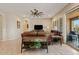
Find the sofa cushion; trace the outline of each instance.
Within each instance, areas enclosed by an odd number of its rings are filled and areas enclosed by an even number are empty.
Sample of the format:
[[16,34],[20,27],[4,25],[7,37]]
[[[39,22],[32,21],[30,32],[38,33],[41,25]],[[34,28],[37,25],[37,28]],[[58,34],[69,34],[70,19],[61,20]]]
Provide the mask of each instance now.
[[35,36],[36,34],[36,32],[24,32],[23,34],[22,32],[22,37],[29,36]]
[[45,33],[46,32],[37,32],[39,33],[35,32],[24,32],[23,34],[22,32],[22,37],[26,37],[26,36],[30,37],[34,36],[32,37],[39,36],[46,36]]
[[38,32],[38,36],[45,36],[45,32]]

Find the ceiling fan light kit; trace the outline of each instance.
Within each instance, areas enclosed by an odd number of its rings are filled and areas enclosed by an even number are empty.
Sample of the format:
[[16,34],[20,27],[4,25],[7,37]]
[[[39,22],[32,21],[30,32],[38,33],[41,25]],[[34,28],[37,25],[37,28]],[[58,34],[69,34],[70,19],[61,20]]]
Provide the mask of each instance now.
[[31,15],[33,16],[37,16],[38,17],[43,15],[43,12],[39,12],[37,9],[33,9],[32,11],[31,9]]

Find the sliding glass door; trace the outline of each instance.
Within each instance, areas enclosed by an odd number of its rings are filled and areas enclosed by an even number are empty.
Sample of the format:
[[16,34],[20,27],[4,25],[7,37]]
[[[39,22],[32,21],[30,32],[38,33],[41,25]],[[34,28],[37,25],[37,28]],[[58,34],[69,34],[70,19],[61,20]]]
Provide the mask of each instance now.
[[70,23],[70,27],[69,40],[66,42],[75,48],[79,48],[79,18],[77,17],[72,19],[71,19]]

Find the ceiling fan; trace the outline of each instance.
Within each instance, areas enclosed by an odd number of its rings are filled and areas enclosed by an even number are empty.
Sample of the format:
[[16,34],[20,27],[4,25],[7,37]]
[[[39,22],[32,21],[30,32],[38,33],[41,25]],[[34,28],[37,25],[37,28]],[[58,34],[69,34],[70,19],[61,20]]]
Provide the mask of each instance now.
[[34,16],[42,16],[43,14],[43,12],[39,12],[37,9],[33,9],[32,11],[31,9],[31,15]]

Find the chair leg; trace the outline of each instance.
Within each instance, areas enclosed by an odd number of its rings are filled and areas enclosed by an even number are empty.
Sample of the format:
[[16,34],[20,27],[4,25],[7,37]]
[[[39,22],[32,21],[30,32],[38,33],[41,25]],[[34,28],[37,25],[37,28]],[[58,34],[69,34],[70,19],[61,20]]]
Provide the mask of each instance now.
[[60,43],[62,46],[63,42],[63,37],[61,37],[60,39]]
[[47,54],[48,52],[48,39],[47,41]]
[[22,52],[22,43],[21,45],[21,54]]
[[23,40],[21,43],[21,54],[22,52],[23,44]]

